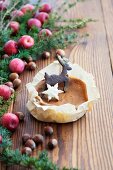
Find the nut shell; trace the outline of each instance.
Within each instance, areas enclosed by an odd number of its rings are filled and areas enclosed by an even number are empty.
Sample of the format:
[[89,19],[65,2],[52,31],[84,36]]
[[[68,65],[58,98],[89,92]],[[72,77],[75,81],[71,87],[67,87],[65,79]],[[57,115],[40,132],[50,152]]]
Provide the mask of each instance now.
[[48,143],[48,149],[52,150],[53,149],[58,145],[58,143],[56,139],[51,139]]
[[44,137],[40,134],[36,134],[33,138],[34,141],[37,145],[42,144],[43,144],[44,140]]
[[46,50],[42,55],[43,60],[44,59],[46,59],[50,58],[51,55],[50,52],[46,52]]
[[31,135],[27,133],[25,133],[22,137],[23,144],[24,143],[26,143],[28,139],[31,139]]
[[20,121],[24,120],[25,116],[23,112],[15,112],[14,114],[18,117]]
[[19,78],[19,75],[16,73],[12,73],[9,75],[9,79],[13,82],[14,80]]
[[36,147],[36,144],[35,143],[32,139],[28,139],[25,144],[26,147],[30,147],[33,151]]
[[53,128],[51,126],[48,126],[44,127],[44,132],[46,136],[52,136],[53,134]]
[[24,60],[28,63],[33,61],[33,58],[30,56]]
[[15,89],[17,89],[21,84],[21,80],[17,78],[13,81],[14,90]]
[[29,147],[24,147],[21,152],[23,154],[27,154],[25,155],[31,156],[32,152],[32,149]]
[[61,49],[57,49],[56,51],[56,55],[57,54],[64,57],[65,55],[65,51]]
[[6,59],[9,58],[9,55],[5,54],[2,56],[2,59]]
[[36,63],[34,62],[29,62],[27,66],[27,69],[32,71],[36,69]]

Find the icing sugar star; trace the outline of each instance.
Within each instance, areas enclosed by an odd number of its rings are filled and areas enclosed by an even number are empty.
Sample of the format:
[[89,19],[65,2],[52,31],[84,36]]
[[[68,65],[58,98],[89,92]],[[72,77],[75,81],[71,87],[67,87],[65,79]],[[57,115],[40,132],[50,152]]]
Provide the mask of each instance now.
[[53,86],[52,86],[48,84],[47,83],[47,87],[48,89],[42,92],[42,94],[46,94],[48,97],[48,101],[49,101],[53,98],[57,99],[58,101],[59,99],[58,93],[59,95],[59,93],[63,93],[64,91],[58,89],[58,83],[56,84]]

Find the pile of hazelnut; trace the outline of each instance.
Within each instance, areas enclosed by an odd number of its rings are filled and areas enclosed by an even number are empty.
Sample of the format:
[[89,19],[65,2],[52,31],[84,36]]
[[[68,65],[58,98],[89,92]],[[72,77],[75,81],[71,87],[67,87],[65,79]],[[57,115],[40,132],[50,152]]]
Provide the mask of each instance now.
[[26,133],[22,136],[22,141],[24,145],[24,147],[21,151],[22,154],[26,154],[26,155],[30,156],[32,155],[32,151],[36,148],[37,145],[37,148],[40,144],[41,146],[44,145],[44,141],[48,138],[46,137],[49,137],[49,142],[47,144],[46,148],[50,150],[52,150],[56,147],[58,143],[56,139],[52,138],[51,138],[53,134],[53,128],[50,126],[45,126],[44,129],[44,136],[41,134],[36,134],[32,137],[30,134]]

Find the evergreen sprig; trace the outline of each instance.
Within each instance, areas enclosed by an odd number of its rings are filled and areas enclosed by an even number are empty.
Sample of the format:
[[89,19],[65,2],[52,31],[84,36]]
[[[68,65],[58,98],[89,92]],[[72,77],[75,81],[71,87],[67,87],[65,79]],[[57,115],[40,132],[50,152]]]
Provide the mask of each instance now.
[[37,170],[79,170],[75,168],[65,168],[65,167],[61,169],[48,158],[48,156],[47,151],[43,151],[36,156],[38,157],[30,157],[24,154],[23,156],[20,151],[18,149],[14,150],[13,150],[6,148],[4,151],[3,149],[2,156],[0,156],[0,160],[4,162],[7,166],[16,165],[22,166],[30,169]]
[[1,147],[2,149],[10,147],[12,144],[12,142],[10,138],[11,134],[12,133],[7,130],[7,129],[0,125],[0,134],[2,137],[2,143],[0,145],[0,153],[1,151]]
[[14,101],[15,95],[16,94],[12,95],[8,100],[4,100],[0,95],[0,119],[2,115],[7,112],[10,105],[11,105],[12,101]]

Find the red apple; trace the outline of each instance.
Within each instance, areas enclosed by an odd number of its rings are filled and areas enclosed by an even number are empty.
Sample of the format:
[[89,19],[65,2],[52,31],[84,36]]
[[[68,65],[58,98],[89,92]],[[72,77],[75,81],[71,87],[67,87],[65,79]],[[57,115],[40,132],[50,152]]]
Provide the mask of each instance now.
[[42,29],[39,33],[39,35],[44,35],[45,34],[47,36],[52,36],[52,32],[48,29]]
[[19,31],[20,25],[19,23],[15,21],[11,21],[9,24],[9,28],[13,29],[12,30],[12,33],[16,33],[15,34]]
[[18,53],[18,49],[17,42],[16,42],[13,40],[9,40],[9,41],[5,43],[4,48],[4,52],[9,55],[17,54]]
[[31,36],[27,35],[25,35],[21,37],[18,42],[19,46],[24,47],[26,49],[27,49],[31,48],[34,44],[34,40]]
[[2,144],[2,136],[0,134],[0,144]]
[[36,12],[35,17],[36,18],[41,21],[42,25],[47,19],[48,21],[49,16],[48,13],[42,12],[38,13],[40,12]]
[[38,28],[40,28],[42,24],[41,24],[40,20],[39,20],[35,18],[32,18],[28,20],[28,27],[31,28],[34,26]]
[[14,18],[23,16],[25,14],[20,10],[14,10],[11,15],[13,18],[14,16]]
[[40,7],[39,11],[42,12],[50,13],[52,9],[51,5],[49,4],[44,4]]
[[9,64],[9,68],[11,71],[12,72],[19,73],[19,74],[23,72],[25,67],[25,63],[20,59],[19,58],[15,58],[11,60]]
[[35,7],[34,6],[30,4],[25,4],[27,5],[23,5],[21,8],[21,10],[24,14],[28,11],[33,11]]
[[11,113],[5,113],[2,117],[2,121],[1,121],[3,126],[7,128],[8,130],[13,131],[17,129],[15,128],[17,128],[19,124],[19,120],[17,116],[15,114]]
[[6,85],[0,85],[0,96],[3,97],[4,100],[8,100],[11,96],[11,91],[10,87],[9,87]]

